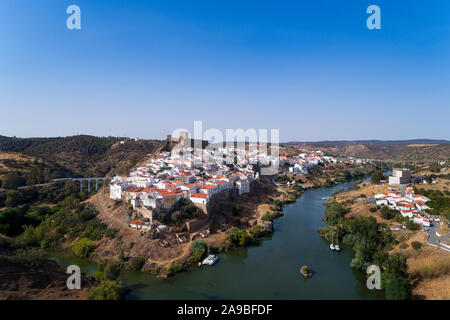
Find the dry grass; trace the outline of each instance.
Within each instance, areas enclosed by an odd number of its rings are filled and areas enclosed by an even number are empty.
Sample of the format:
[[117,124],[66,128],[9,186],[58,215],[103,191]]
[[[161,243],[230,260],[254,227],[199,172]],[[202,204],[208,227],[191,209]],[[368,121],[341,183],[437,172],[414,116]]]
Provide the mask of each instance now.
[[450,257],[441,259],[429,261],[417,267],[412,275],[417,277],[423,280],[426,279],[430,279],[445,275],[450,275]]
[[450,230],[448,226],[448,223],[446,222],[444,222],[441,227],[439,231],[437,232],[441,235],[443,235],[449,232],[450,232]]

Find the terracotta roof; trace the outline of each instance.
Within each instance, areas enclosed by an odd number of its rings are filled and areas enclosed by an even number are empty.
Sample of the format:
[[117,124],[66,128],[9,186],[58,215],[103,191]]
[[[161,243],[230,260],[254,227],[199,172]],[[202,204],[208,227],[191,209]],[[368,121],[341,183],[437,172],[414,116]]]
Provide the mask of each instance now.
[[157,194],[160,196],[163,197],[175,196],[177,193],[173,192],[161,192]]
[[128,192],[137,193],[141,192],[144,188],[138,187],[131,187],[125,190],[124,191],[124,192]]
[[197,193],[192,193],[190,197],[193,198],[201,198],[205,199],[209,198],[209,195],[205,194]]
[[207,185],[206,185],[200,188],[201,189],[213,189],[217,187],[216,185],[209,184]]

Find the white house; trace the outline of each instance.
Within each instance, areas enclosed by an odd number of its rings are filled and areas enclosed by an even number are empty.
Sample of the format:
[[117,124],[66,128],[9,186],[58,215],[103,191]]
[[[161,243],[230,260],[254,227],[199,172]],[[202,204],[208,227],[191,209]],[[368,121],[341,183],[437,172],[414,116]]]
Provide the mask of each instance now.
[[210,197],[208,194],[200,193],[192,193],[190,197],[190,201],[195,202],[193,203],[203,204],[207,204],[209,201]]
[[117,184],[110,184],[110,198],[113,200],[120,200],[122,197],[122,191],[123,191],[131,187],[134,187],[134,185],[127,184],[123,183],[119,183]]
[[246,179],[241,179],[236,182],[236,187],[237,185],[239,195],[250,192],[250,182]]

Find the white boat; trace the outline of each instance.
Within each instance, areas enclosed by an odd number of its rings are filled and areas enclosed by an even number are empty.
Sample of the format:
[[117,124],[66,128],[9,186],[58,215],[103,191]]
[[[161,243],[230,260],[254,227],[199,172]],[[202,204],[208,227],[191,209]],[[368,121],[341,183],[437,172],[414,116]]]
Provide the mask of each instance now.
[[211,254],[209,255],[208,256],[208,257],[204,259],[202,263],[203,265],[207,265],[211,266],[215,264],[218,260],[218,257],[216,255],[212,254]]
[[330,249],[334,251],[341,251],[339,244],[334,244],[334,237],[332,237],[332,241],[330,245]]
[[218,260],[218,257],[216,255],[212,254],[210,254],[209,242],[209,238],[208,241],[207,246],[207,250],[208,256],[203,260],[202,264],[204,265],[208,265],[211,266],[215,264]]

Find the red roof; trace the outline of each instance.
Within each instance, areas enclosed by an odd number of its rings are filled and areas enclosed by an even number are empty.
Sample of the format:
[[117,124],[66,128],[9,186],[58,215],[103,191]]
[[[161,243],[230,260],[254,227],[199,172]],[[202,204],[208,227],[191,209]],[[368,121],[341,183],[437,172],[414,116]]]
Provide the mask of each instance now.
[[206,185],[202,187],[200,188],[202,189],[213,189],[217,187],[218,186],[214,185],[208,184],[210,185]]
[[161,192],[157,194],[160,196],[163,197],[175,196],[177,194],[174,192]]
[[205,194],[197,193],[192,193],[191,196],[191,198],[201,198],[205,199],[209,198],[209,195]]

